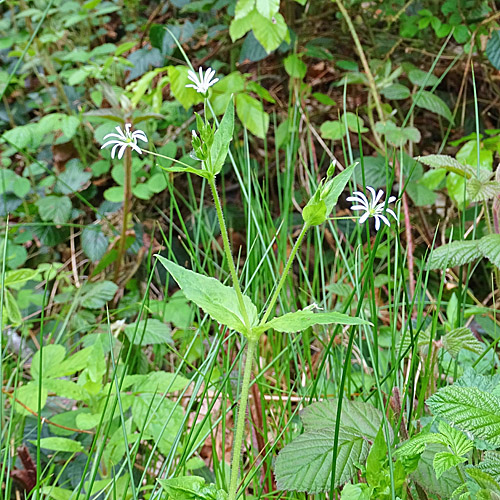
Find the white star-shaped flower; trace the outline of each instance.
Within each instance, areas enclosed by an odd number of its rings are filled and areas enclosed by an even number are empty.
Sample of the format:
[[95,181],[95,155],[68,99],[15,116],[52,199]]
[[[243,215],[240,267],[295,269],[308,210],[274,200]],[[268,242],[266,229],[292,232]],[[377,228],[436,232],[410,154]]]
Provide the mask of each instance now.
[[111,145],[114,145],[111,151],[111,158],[114,159],[117,148],[120,147],[118,154],[118,159],[122,158],[127,147],[130,147],[139,153],[143,153],[141,149],[137,144],[138,139],[144,142],[148,142],[148,139],[144,131],[138,130],[130,131],[131,125],[132,124],[128,123],[125,126],[125,133],[118,125],[116,128],[117,133],[111,133],[106,135],[103,139],[104,141],[111,137],[116,138],[104,143],[101,147],[102,149]]
[[[348,197],[347,201],[355,202],[360,204],[351,206],[351,210],[361,210],[365,212],[359,219],[359,223],[362,224],[370,217],[375,217],[375,228],[378,232],[380,228],[380,221],[384,222],[387,226],[390,226],[390,222],[383,212],[384,212],[385,203],[380,201],[384,194],[383,190],[380,190],[376,193],[373,187],[367,186],[366,188],[370,191],[372,198],[370,202],[367,197],[363,192],[357,191],[353,192],[353,196]],[[392,209],[386,208],[386,212],[390,214],[398,221],[397,216]],[[396,200],[396,196],[390,196],[386,203],[392,203]]]
[[207,69],[203,76],[203,70],[200,66],[199,71],[199,78],[195,71],[189,70],[188,73],[188,79],[194,84],[187,84],[186,87],[191,87],[195,89],[198,93],[207,94],[209,88],[220,80],[218,78],[212,79],[216,72],[211,68]]

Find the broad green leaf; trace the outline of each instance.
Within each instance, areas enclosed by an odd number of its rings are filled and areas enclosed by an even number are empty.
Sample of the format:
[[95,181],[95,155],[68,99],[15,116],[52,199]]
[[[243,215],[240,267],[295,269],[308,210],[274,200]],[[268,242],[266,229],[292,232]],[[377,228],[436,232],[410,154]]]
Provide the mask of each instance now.
[[52,500],[71,500],[71,498],[74,494],[74,491],[66,489],[60,487],[44,485],[41,490],[42,497]]
[[100,225],[88,225],[83,230],[80,237],[81,241],[82,249],[92,262],[96,262],[100,260],[106,252],[109,244],[109,239],[103,233]]
[[[38,381],[31,381],[17,389],[17,390],[14,394],[16,401],[14,407],[16,412],[24,416],[32,416],[34,411],[36,413],[38,409],[38,403],[39,385]],[[41,408],[43,409],[47,401],[48,393],[46,389],[42,385],[41,392]],[[26,409],[25,407],[29,408],[31,412]]]
[[423,90],[414,98],[415,105],[419,107],[427,110],[437,114],[447,119],[451,123],[453,123],[453,117],[451,112],[448,106],[441,98],[430,92]]
[[83,387],[69,380],[54,378],[46,378],[43,382],[43,386],[50,393],[54,393],[58,396],[62,398],[72,399],[76,401],[80,401],[85,400],[87,396],[86,392]]
[[474,240],[471,241],[457,241],[446,244],[433,251],[430,257],[429,266],[432,269],[443,269],[463,265],[483,256],[478,246],[478,242]]
[[410,90],[405,86],[401,84],[395,83],[384,88],[379,92],[387,99],[394,100],[398,100],[407,99],[411,94]]
[[2,137],[9,143],[11,143],[18,149],[23,149],[31,145],[33,138],[33,127],[26,125],[24,126],[18,126],[5,132]]
[[260,138],[265,139],[269,125],[269,115],[265,113],[261,102],[254,98],[244,93],[241,93],[236,96],[236,109],[238,117],[242,123],[251,133]]
[[186,378],[179,374],[162,371],[154,371],[146,375],[140,380],[134,384],[134,392],[141,393],[162,393],[179,391],[184,389],[188,385],[190,381]]
[[403,443],[397,450],[398,457],[410,457],[418,455],[421,455],[429,444],[438,444],[446,446],[446,439],[438,433],[431,433],[427,431],[423,431]]
[[261,43],[265,50],[269,53],[278,48],[280,44],[284,41],[288,33],[288,28],[284,19],[280,13],[276,13],[272,19],[268,19],[257,12],[253,13],[251,21],[252,29],[256,39]]
[[86,283],[84,290],[80,298],[80,302],[82,306],[91,309],[99,309],[105,305],[108,301],[112,300],[118,288],[116,284],[110,281],[104,281],[97,283]]
[[263,16],[268,19],[272,19],[273,16],[279,11],[280,1],[278,0],[256,0],[256,8],[259,13]]
[[491,234],[481,238],[477,243],[479,250],[482,254],[485,257],[493,264],[500,269],[500,234]]
[[173,95],[187,111],[190,107],[202,101],[203,97],[195,89],[186,87],[187,84],[191,83],[188,78],[188,68],[184,66],[168,66],[168,74],[170,81],[170,90]]
[[15,326],[22,324],[22,315],[16,300],[12,294],[9,290],[5,289],[4,292],[4,301],[3,305],[8,319],[11,324]]
[[[483,463],[480,462],[476,467],[467,467],[466,469],[467,475],[473,478],[475,482],[490,493],[496,492],[497,495],[500,495],[500,485],[497,478],[493,477],[493,475],[482,469]],[[495,500],[500,497],[500,496],[490,497],[486,497],[490,500]],[[498,477],[498,468],[496,474]]]
[[213,142],[210,151],[211,163],[211,170],[214,175],[218,174],[221,170],[223,166],[229,150],[230,141],[232,141],[234,128],[234,106],[232,98],[228,104],[224,115],[217,130],[214,135]]
[[372,489],[367,484],[361,483],[356,485],[352,484],[346,484],[343,488],[341,494],[340,500],[370,500],[372,497]]
[[71,215],[72,204],[70,199],[65,196],[60,196],[50,195],[39,199],[36,203],[40,216],[43,221],[50,221],[56,224],[61,224],[67,222]]
[[[244,321],[239,305],[237,294],[233,288],[224,285],[214,278],[210,278],[184,268],[161,256],[157,255],[157,258],[172,276],[184,293],[187,299],[193,302],[216,321],[232,329],[244,334],[248,333]],[[251,328],[257,324],[257,309],[249,297],[243,296]]]
[[157,443],[159,451],[164,455],[168,455],[179,431],[182,428],[184,417],[182,408],[179,403],[169,400],[165,396],[160,394],[143,393],[134,397],[132,407],[132,414],[134,422],[141,431],[144,429],[144,435],[143,439],[152,439]]
[[252,29],[252,18],[251,14],[241,18],[236,18],[231,21],[229,29],[229,33],[232,41],[234,42],[244,36],[248,32]]
[[500,445],[500,398],[494,395],[482,391],[474,387],[462,387],[455,385],[442,388],[427,400],[428,405],[434,414],[451,422],[458,428],[470,433],[476,438],[482,439],[496,446]]
[[64,194],[69,194],[80,191],[85,186],[92,176],[91,172],[84,171],[83,167],[79,161],[80,160],[72,160],[67,163],[65,171],[58,175],[56,184],[54,188],[54,192]]
[[439,81],[437,77],[431,73],[426,72],[421,70],[417,68],[412,68],[408,73],[408,78],[413,85],[424,87],[434,86]]
[[446,155],[428,155],[424,156],[415,157],[415,161],[416,160],[420,162],[433,168],[439,169],[443,168],[450,172],[469,178],[475,176],[475,172],[474,168],[468,165],[464,165],[459,162],[454,158],[450,156]]
[[397,147],[402,147],[409,141],[415,143],[420,142],[421,136],[419,130],[414,127],[399,127],[392,122],[389,121],[384,123],[380,122],[377,122],[375,128],[378,132],[384,135],[389,143]]
[[[72,453],[79,452],[84,452],[85,450],[81,443],[72,439],[65,438],[61,437],[49,437],[40,439],[39,444],[41,448],[56,451],[68,452]],[[32,440],[31,443],[35,445],[38,444],[36,440]]]
[[140,320],[139,322],[127,325],[125,329],[125,333],[132,344],[143,346],[153,344],[172,344],[173,342],[170,326],[156,319]]
[[253,11],[255,4],[255,0],[238,0],[237,5],[236,3],[234,15],[235,19],[238,19],[246,17],[251,11]]
[[[341,427],[366,438],[373,442],[381,426],[383,417],[381,412],[369,403],[361,401],[354,401],[344,400],[341,413]],[[300,416],[306,431],[312,431],[326,429],[334,429],[336,425],[337,411],[337,399],[330,399],[315,403],[306,407],[300,414]]]
[[22,268],[20,269],[13,270],[5,273],[4,282],[4,286],[8,287],[18,285],[26,282],[31,280],[35,280],[38,275],[39,274],[37,270],[30,269],[26,268]]
[[483,352],[483,344],[478,341],[470,329],[466,327],[460,327],[455,329],[454,329],[447,333],[442,337],[443,347],[449,352],[451,356],[456,358],[463,348],[472,352],[479,353]]
[[302,79],[304,78],[307,72],[307,66],[301,59],[297,54],[292,54],[284,59],[284,66],[286,71],[291,78]]
[[292,333],[304,330],[309,327],[316,325],[338,324],[349,325],[365,325],[370,323],[359,318],[337,312],[317,313],[309,309],[305,309],[290,313],[274,318],[261,327],[254,329],[254,331],[261,333],[269,329],[273,329],[279,332]]
[[449,452],[439,452],[434,455],[433,461],[433,465],[437,480],[439,479],[443,473],[452,468],[466,461],[466,458],[457,456]]
[[489,60],[494,67],[498,70],[500,70],[500,30],[493,31],[489,40],[486,47],[486,54]]
[[434,471],[433,462],[435,454],[446,451],[446,448],[437,444],[431,444],[422,454],[418,463],[417,469],[411,474],[411,478],[415,481],[428,493],[432,493],[436,494],[443,499],[450,499],[453,493],[457,487],[463,484],[455,470],[450,470],[443,473],[438,480]]
[[66,352],[65,347],[59,344],[48,344],[41,349],[43,350],[38,350],[33,356],[30,368],[31,376],[35,379],[39,379],[40,359],[40,355],[42,358],[42,378],[61,376],[59,370],[60,365],[66,357]]
[[332,121],[324,121],[320,127],[320,132],[322,137],[326,139],[334,140],[338,140],[345,136],[346,132],[345,126],[342,122],[338,120]]
[[[275,472],[278,489],[292,491],[301,491],[311,494],[329,491],[331,486],[332,460],[334,437],[334,430],[316,430],[307,432],[297,437],[280,451],[275,463]],[[357,434],[341,428],[339,433],[338,452],[335,463],[335,471],[334,486],[337,487],[350,479],[357,471],[357,465],[364,462],[368,454],[369,446],[368,441]]]

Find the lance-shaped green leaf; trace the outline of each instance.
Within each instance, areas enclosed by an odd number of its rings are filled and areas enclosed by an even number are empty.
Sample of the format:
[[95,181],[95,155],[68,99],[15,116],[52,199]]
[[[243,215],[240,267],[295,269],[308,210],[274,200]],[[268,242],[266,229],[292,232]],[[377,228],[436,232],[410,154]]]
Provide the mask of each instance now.
[[[248,333],[239,304],[237,295],[234,288],[226,286],[214,278],[207,277],[178,265],[162,256],[156,255],[157,258],[172,276],[182,290],[187,299],[193,302],[198,306],[214,320],[232,329],[244,334]],[[243,299],[250,323],[250,327],[255,326],[257,322],[257,310],[250,298],[244,295]]]
[[328,170],[326,182],[320,184],[313,196],[304,208],[302,215],[305,222],[310,226],[318,225],[325,221],[330,213],[331,213],[346,185],[353,173],[356,163],[342,171],[339,175],[332,177],[335,166],[332,164]]
[[233,137],[234,125],[234,107],[233,100],[230,99],[223,117],[217,130],[214,135],[213,142],[210,150],[211,162],[211,170],[214,175],[218,174],[221,170],[223,166],[229,150],[230,143]]
[[481,253],[485,257],[498,268],[500,268],[500,234],[491,234],[486,236],[485,236],[478,241],[478,248]]
[[304,309],[274,318],[261,326],[254,328],[254,332],[259,335],[269,329],[273,329],[279,332],[291,333],[300,331],[315,325],[339,324],[348,325],[366,325],[371,324],[367,321],[338,312],[316,313],[311,309]]
[[193,167],[185,167],[179,166],[174,164],[174,165],[168,167],[164,167],[160,165],[157,166],[159,166],[164,170],[170,172],[178,172],[191,173],[207,179],[210,179],[212,176],[212,174],[206,170],[201,169],[197,169]]

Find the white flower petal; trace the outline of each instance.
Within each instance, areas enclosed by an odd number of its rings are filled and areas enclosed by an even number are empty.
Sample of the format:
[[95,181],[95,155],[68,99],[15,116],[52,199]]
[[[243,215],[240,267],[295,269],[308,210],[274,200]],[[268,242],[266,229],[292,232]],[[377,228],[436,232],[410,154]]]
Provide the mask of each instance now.
[[398,220],[398,218],[394,211],[391,209],[388,208],[387,207],[386,212],[392,215],[397,222]]
[[381,219],[386,225],[390,227],[390,223],[386,216],[382,215],[383,214],[378,214],[376,217]]
[[142,154],[142,151],[140,147],[135,143],[129,143],[129,146],[140,154]]
[[384,195],[384,191],[383,190],[379,190],[376,195],[375,199],[372,200],[372,205],[376,205],[382,197]]
[[103,141],[105,141],[108,137],[112,137],[116,138],[121,141],[125,140],[126,138],[122,135],[117,134],[113,133],[109,133],[103,137]]
[[367,211],[367,207],[362,205],[355,205],[350,207],[350,210],[362,210]]
[[375,220],[375,229],[377,232],[380,228],[380,223],[379,216],[377,215],[374,216]]
[[390,196],[388,200],[387,199],[387,204],[390,204],[397,200],[396,196]]
[[365,212],[365,214],[363,214],[359,220],[359,224],[363,224],[368,218],[370,214],[369,212]]
[[116,144],[122,144],[123,142],[124,141],[112,140],[103,144],[100,149],[102,149],[109,146],[109,145]]
[[123,143],[117,141],[114,147],[112,148],[111,153],[111,158],[114,159],[116,150],[118,147],[123,145]]
[[373,187],[369,186],[366,186],[366,189],[369,190],[372,196],[371,195],[372,200],[374,200],[376,196],[376,193]]
[[121,147],[121,148],[118,153],[118,159],[121,159],[123,156],[125,151],[129,144],[133,144],[131,143],[124,143]]

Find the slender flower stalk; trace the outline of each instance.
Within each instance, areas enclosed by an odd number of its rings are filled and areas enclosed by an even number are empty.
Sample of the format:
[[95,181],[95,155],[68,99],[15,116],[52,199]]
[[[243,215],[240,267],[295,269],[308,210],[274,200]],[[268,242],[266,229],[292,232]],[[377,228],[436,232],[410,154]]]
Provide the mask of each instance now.
[[118,284],[120,271],[125,252],[126,235],[132,196],[132,187],[131,183],[132,173],[132,160],[131,149],[127,149],[125,153],[124,164],[125,175],[124,176],[124,196],[122,220],[122,226],[120,238],[118,245],[118,255],[115,263],[114,282]]

